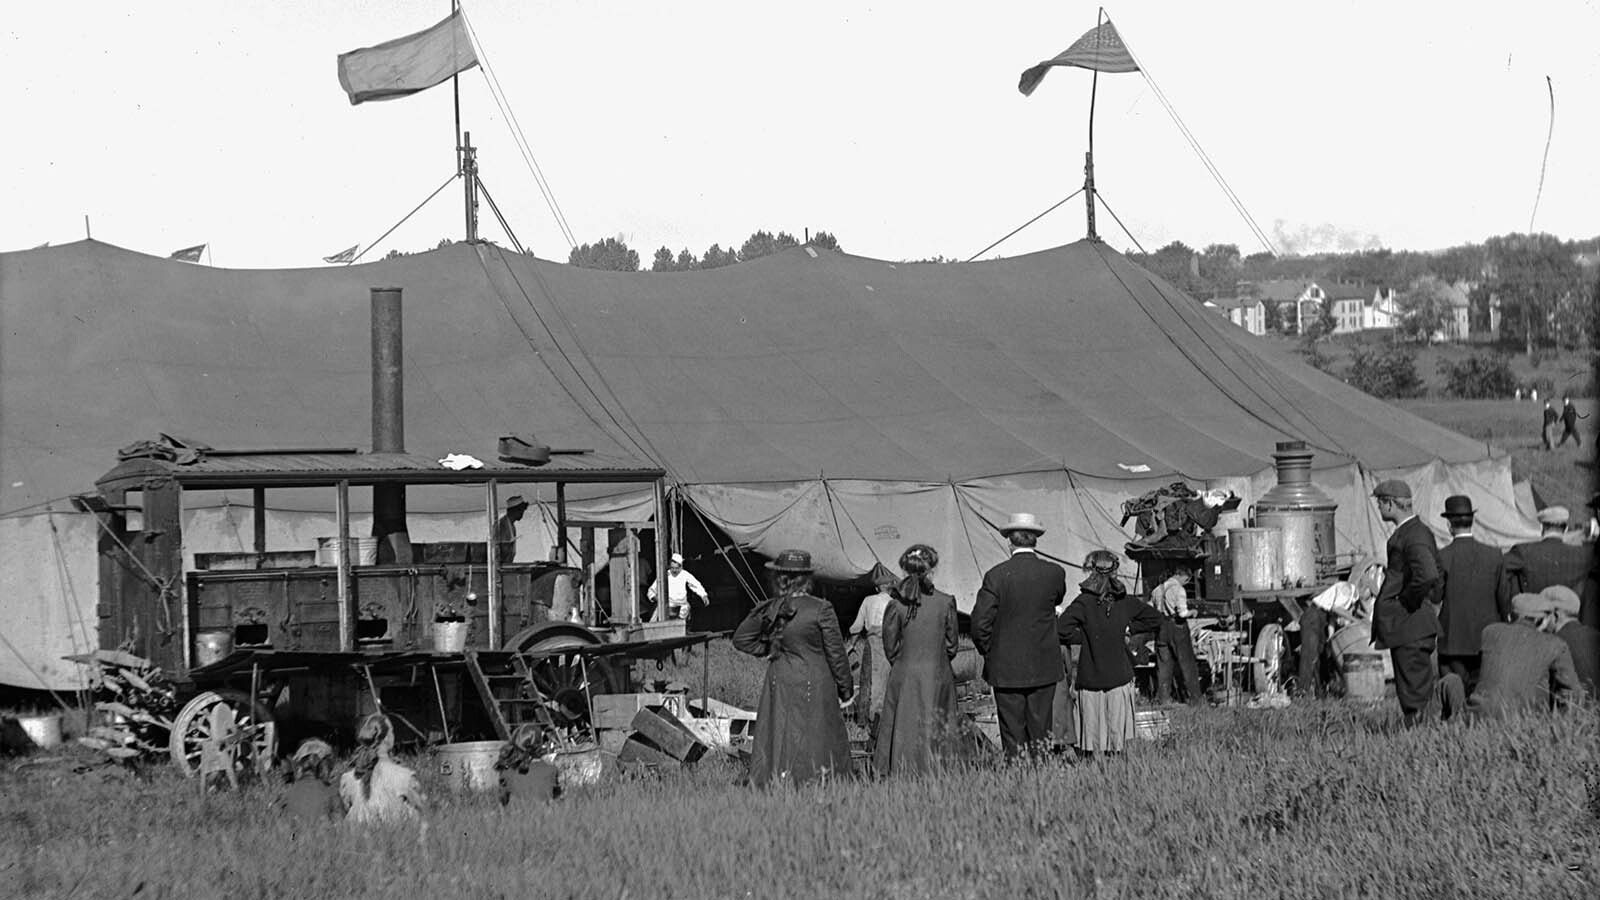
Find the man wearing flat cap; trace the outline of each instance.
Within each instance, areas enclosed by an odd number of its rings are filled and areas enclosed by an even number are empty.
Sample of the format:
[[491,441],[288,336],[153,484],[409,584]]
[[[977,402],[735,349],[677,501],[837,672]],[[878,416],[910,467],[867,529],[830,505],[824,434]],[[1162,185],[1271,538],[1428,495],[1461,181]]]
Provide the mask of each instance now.
[[1551,609],[1548,600],[1540,594],[1520,593],[1512,597],[1513,623],[1493,623],[1485,628],[1483,636],[1483,664],[1480,684],[1467,703],[1468,712],[1476,716],[1499,717],[1516,713],[1541,713],[1570,701],[1580,691],[1569,648],[1559,637],[1541,631],[1541,625],[1548,621]]
[[1570,514],[1566,507],[1550,506],[1539,511],[1537,517],[1541,527],[1541,540],[1514,545],[1505,555],[1505,570],[1514,592],[1537,593],[1552,585],[1564,585],[1580,591],[1591,566],[1591,547],[1569,545],[1564,538]]
[[1548,630],[1566,643],[1571,654],[1577,678],[1582,688],[1592,700],[1600,701],[1600,631],[1579,621],[1581,601],[1577,593],[1565,586],[1556,585],[1544,589],[1541,593],[1551,611]]
[[1446,499],[1442,516],[1448,521],[1452,541],[1438,551],[1442,579],[1442,603],[1439,614],[1441,636],[1438,650],[1441,673],[1453,672],[1460,678],[1469,694],[1476,686],[1481,664],[1482,631],[1486,625],[1509,620],[1510,614],[1510,593],[1507,589],[1503,571],[1503,556],[1499,550],[1478,541],[1473,536],[1474,510],[1470,496],[1456,495]]
[[1044,530],[1034,515],[1018,512],[999,529],[1011,546],[1011,557],[985,573],[971,616],[971,636],[984,661],[983,679],[993,687],[1003,749],[1009,759],[1021,753],[1033,754],[1046,749],[1051,738],[1053,694],[1065,671],[1057,635],[1056,610],[1066,593],[1065,569],[1038,557],[1035,547]]
[[1375,602],[1372,630],[1375,644],[1391,653],[1397,698],[1407,727],[1420,723],[1432,704],[1437,680],[1433,656],[1439,628],[1435,607],[1441,582],[1437,546],[1430,530],[1413,514],[1411,489],[1404,481],[1393,479],[1380,482],[1373,493],[1382,519],[1397,525],[1387,542],[1387,569]]

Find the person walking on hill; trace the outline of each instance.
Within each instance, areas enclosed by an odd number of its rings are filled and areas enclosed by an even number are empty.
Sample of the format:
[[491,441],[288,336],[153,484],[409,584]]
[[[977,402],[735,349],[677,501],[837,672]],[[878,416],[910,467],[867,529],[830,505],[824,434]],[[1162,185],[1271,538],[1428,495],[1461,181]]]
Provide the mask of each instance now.
[[1559,584],[1579,590],[1592,564],[1591,548],[1585,545],[1575,546],[1566,542],[1565,534],[1570,515],[1566,507],[1552,506],[1538,511],[1537,518],[1541,526],[1541,540],[1517,544],[1506,552],[1504,565],[1512,592],[1537,593],[1552,585]]
[[1412,492],[1404,481],[1393,479],[1379,483],[1373,493],[1382,519],[1397,525],[1387,542],[1387,566],[1374,606],[1373,639],[1378,648],[1389,649],[1394,672],[1395,691],[1406,726],[1419,724],[1433,703],[1437,677],[1433,658],[1439,627],[1435,608],[1440,582],[1437,546],[1430,530],[1414,515]]
[[879,775],[914,773],[928,770],[951,744],[957,722],[956,685],[951,663],[958,650],[959,634],[954,596],[936,590],[931,575],[938,563],[938,552],[924,543],[907,548],[898,561],[905,576],[892,590],[893,601],[885,612],[883,623],[883,648],[892,666],[888,674],[874,756],[874,768]]
[[773,783],[800,784],[831,775],[839,776],[851,774],[851,760],[842,709],[855,699],[853,683],[837,617],[830,603],[811,595],[813,565],[808,551],[784,550],[766,567],[774,573],[772,598],[758,605],[736,628],[731,639],[736,650],[769,660],[759,702],[749,774],[751,784],[758,787]]
[[1558,413],[1553,408],[1548,398],[1544,404],[1542,411],[1541,439],[1545,450],[1554,450],[1554,429],[1559,419]]
[[1088,576],[1080,585],[1080,593],[1058,620],[1058,638],[1062,643],[1082,645],[1075,681],[1074,743],[1080,756],[1101,753],[1119,753],[1136,733],[1134,671],[1127,638],[1155,634],[1163,625],[1162,617],[1153,608],[1128,593],[1116,573],[1120,563],[1116,553],[1102,549],[1091,552],[1083,565]]
[[1013,514],[1000,530],[1012,547],[1010,559],[986,571],[972,611],[970,636],[984,660],[983,679],[993,688],[1003,751],[1008,759],[1023,753],[1033,755],[1049,748],[1054,692],[1065,670],[1056,634],[1056,608],[1065,596],[1065,569],[1038,557],[1035,547],[1044,529],[1033,514]]
[[1563,407],[1560,414],[1560,419],[1563,429],[1560,439],[1555,446],[1563,446],[1568,437],[1572,438],[1578,447],[1582,446],[1581,436],[1577,429],[1577,421],[1588,416],[1579,414],[1572,402],[1570,396],[1565,396],[1563,400]]
[[1438,555],[1442,580],[1442,604],[1439,614],[1441,637],[1438,649],[1441,672],[1455,672],[1469,693],[1475,689],[1481,666],[1481,644],[1483,628],[1491,623],[1508,621],[1510,615],[1510,596],[1504,576],[1503,556],[1498,550],[1475,540],[1472,532],[1475,512],[1470,498],[1462,494],[1446,498],[1443,515],[1449,525],[1452,541],[1440,550]]

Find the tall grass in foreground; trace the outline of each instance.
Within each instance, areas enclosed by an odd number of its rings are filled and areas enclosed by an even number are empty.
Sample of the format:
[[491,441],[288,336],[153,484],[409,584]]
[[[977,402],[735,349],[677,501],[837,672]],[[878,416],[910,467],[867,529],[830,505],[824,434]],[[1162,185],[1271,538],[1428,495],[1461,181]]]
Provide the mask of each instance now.
[[1600,897],[1600,730],[1591,711],[1571,717],[1395,731],[1390,711],[1310,703],[1279,711],[1176,711],[1173,737],[1103,763],[965,766],[916,780],[842,781],[800,789],[759,792],[735,786],[736,768],[716,762],[686,774],[616,780],[576,792],[552,807],[510,812],[485,799],[442,796],[426,830],[356,831],[334,824],[298,834],[269,812],[278,788],[267,784],[201,801],[193,784],[163,770],[148,782],[91,779],[45,765],[0,768],[0,895],[94,897],[832,897]]

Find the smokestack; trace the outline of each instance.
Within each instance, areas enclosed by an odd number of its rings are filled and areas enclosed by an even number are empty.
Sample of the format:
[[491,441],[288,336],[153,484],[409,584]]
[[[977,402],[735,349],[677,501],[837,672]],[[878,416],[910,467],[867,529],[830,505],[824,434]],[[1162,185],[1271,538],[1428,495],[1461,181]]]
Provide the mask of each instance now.
[[[404,438],[402,293],[400,288],[371,288],[372,452],[405,453]],[[406,521],[406,496],[404,486],[374,486],[373,491],[373,536],[379,538],[378,557],[379,564],[409,565],[413,560]]]

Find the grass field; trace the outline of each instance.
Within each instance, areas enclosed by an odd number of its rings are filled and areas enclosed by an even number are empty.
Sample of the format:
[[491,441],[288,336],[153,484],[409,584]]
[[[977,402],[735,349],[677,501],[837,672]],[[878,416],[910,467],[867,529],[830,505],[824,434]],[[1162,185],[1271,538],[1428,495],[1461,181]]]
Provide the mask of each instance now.
[[1580,514],[1597,488],[1595,477],[1595,448],[1596,424],[1600,422],[1600,404],[1593,400],[1574,400],[1575,407],[1588,418],[1579,422],[1584,434],[1584,446],[1578,449],[1571,441],[1551,451],[1544,451],[1539,436],[1541,406],[1526,401],[1500,400],[1409,400],[1396,402],[1400,407],[1473,438],[1480,439],[1512,455],[1514,475],[1528,478],[1539,495],[1549,504],[1565,505]]
[[72,773],[59,763],[0,766],[0,892],[21,897],[705,897],[1600,897],[1600,731],[1592,710],[1568,717],[1396,731],[1392,711],[1327,702],[1274,710],[1176,710],[1173,736],[1107,762],[958,768],[917,780],[842,781],[795,790],[759,792],[734,785],[736,767],[716,762],[682,775],[624,778],[573,792],[556,806],[506,811],[487,800],[440,795],[427,829],[359,831],[332,824],[297,834],[271,811],[279,787],[264,783],[201,800],[193,784],[162,769],[148,780]]

